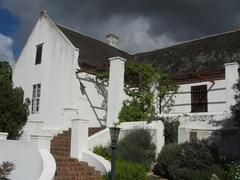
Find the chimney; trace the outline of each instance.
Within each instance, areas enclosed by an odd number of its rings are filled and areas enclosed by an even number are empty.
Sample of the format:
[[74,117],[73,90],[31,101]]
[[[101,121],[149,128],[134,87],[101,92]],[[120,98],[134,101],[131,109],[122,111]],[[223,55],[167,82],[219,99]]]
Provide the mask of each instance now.
[[118,43],[119,37],[111,33],[105,36],[105,37],[108,45],[112,46],[116,48],[118,48]]
[[46,18],[47,14],[47,10],[43,10],[40,12],[41,16],[45,16]]

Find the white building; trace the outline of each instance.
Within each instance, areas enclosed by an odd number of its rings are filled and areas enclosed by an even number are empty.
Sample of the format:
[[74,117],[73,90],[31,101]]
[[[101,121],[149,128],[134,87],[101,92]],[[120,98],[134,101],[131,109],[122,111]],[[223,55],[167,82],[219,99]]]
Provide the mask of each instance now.
[[[183,43],[170,47],[149,52],[131,55],[121,50],[117,49],[118,38],[111,34],[107,36],[107,44],[83,35],[66,27],[56,24],[43,10],[18,59],[14,68],[13,81],[15,86],[21,86],[24,91],[24,97],[31,99],[31,112],[25,130],[25,135],[36,133],[50,132],[54,135],[58,132],[72,127],[71,122],[72,119],[83,119],[89,121],[89,127],[108,127],[113,125],[113,121],[117,121],[117,117],[124,96],[123,91],[124,65],[125,59],[133,59],[141,63],[151,63],[159,67],[162,71],[167,72],[171,75],[179,85],[179,92],[172,97],[175,101],[170,112],[166,114],[164,108],[160,106],[160,112],[159,116],[178,118],[181,122],[179,130],[179,142],[183,142],[189,140],[193,136],[200,139],[210,136],[212,132],[220,130],[223,126],[225,118],[230,116],[230,106],[234,104],[234,92],[231,87],[237,82],[238,76],[238,60],[240,46],[238,42],[240,38],[240,31],[232,31]],[[110,84],[107,88],[109,93],[96,86],[94,75],[88,74],[91,70],[104,68],[105,70],[109,68],[110,63]],[[105,101],[108,95],[108,102]]]
[[[106,125],[106,92],[99,93],[94,82],[94,76],[85,72],[92,69],[109,67],[109,58],[119,56],[126,59],[134,59],[142,63],[152,63],[158,66],[162,70],[171,74],[179,85],[179,92],[173,97],[175,101],[171,111],[172,116],[184,114],[193,115],[216,115],[229,113],[229,107],[234,103],[232,86],[236,81],[238,77],[238,64],[237,64],[239,52],[237,40],[239,32],[234,31],[216,35],[183,43],[170,47],[149,52],[131,55],[116,48],[118,39],[117,37],[111,34],[107,36],[109,45],[81,34],[61,25],[57,24],[49,18],[44,10],[27,41],[15,65],[13,80],[15,86],[21,86],[25,93],[25,97],[31,98],[31,112],[28,122],[43,122],[44,129],[65,129],[70,127],[69,119],[76,118],[86,119],[90,120],[90,127],[98,127]],[[80,90],[80,87],[85,88],[87,95]],[[80,69],[81,73],[76,74],[76,69]],[[161,107],[161,113],[165,113],[164,108]]]

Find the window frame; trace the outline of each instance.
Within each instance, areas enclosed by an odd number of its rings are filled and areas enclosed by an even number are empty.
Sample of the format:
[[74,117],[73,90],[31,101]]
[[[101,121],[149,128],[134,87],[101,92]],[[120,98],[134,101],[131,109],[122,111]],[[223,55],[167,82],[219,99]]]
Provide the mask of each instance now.
[[31,113],[34,114],[39,113],[40,107],[40,103],[41,89],[41,85],[39,82],[38,84],[34,84],[33,86],[32,95],[32,102]]
[[41,64],[42,60],[43,46],[44,43],[42,43],[37,45],[36,46],[35,62],[35,65]]
[[192,142],[198,140],[198,132],[196,131],[190,131],[189,134],[189,141]]
[[192,113],[203,112],[208,112],[208,91],[206,83],[205,85],[191,86],[191,111]]

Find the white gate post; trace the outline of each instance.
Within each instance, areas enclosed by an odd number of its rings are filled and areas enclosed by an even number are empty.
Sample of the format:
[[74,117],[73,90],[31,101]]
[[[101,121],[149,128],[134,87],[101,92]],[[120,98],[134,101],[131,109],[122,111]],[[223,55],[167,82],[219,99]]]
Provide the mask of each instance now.
[[0,140],[7,140],[8,133],[6,132],[0,132]]
[[71,138],[71,146],[70,157],[74,158],[81,159],[81,152],[88,149],[88,126],[89,120],[79,119],[72,119],[72,123]]
[[118,114],[120,111],[123,103],[124,87],[124,77],[125,63],[126,59],[119,57],[113,57],[109,59],[110,63],[109,83],[107,109],[107,117],[106,126],[109,127],[113,126],[114,122],[117,122],[118,120]]

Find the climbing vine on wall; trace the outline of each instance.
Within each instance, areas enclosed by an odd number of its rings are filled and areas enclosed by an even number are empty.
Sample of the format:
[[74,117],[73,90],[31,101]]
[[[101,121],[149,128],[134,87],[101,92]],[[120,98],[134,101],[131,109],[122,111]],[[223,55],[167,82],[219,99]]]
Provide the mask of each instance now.
[[[138,64],[132,61],[128,61],[126,64],[125,83],[125,89],[124,87],[125,92],[131,99],[125,100],[122,108],[119,114],[119,118],[120,122],[133,121],[151,121],[156,114],[159,107],[157,106],[161,97],[161,101],[171,92],[176,92],[178,86],[171,80],[169,75],[160,71],[159,69],[151,64]],[[165,101],[169,107],[172,101]]]
[[[161,72],[158,68],[151,64],[139,64],[130,60],[128,60],[125,67],[125,77],[124,90],[126,95],[129,96],[129,99],[125,100],[122,108],[119,114],[119,122],[140,121],[151,121],[157,113],[158,108],[156,105],[157,103],[158,105],[160,98],[167,110],[173,102],[171,98],[167,101],[166,97],[172,97],[168,95],[177,92],[178,87],[173,81],[168,74]],[[108,72],[96,72],[96,79],[108,84]]]

